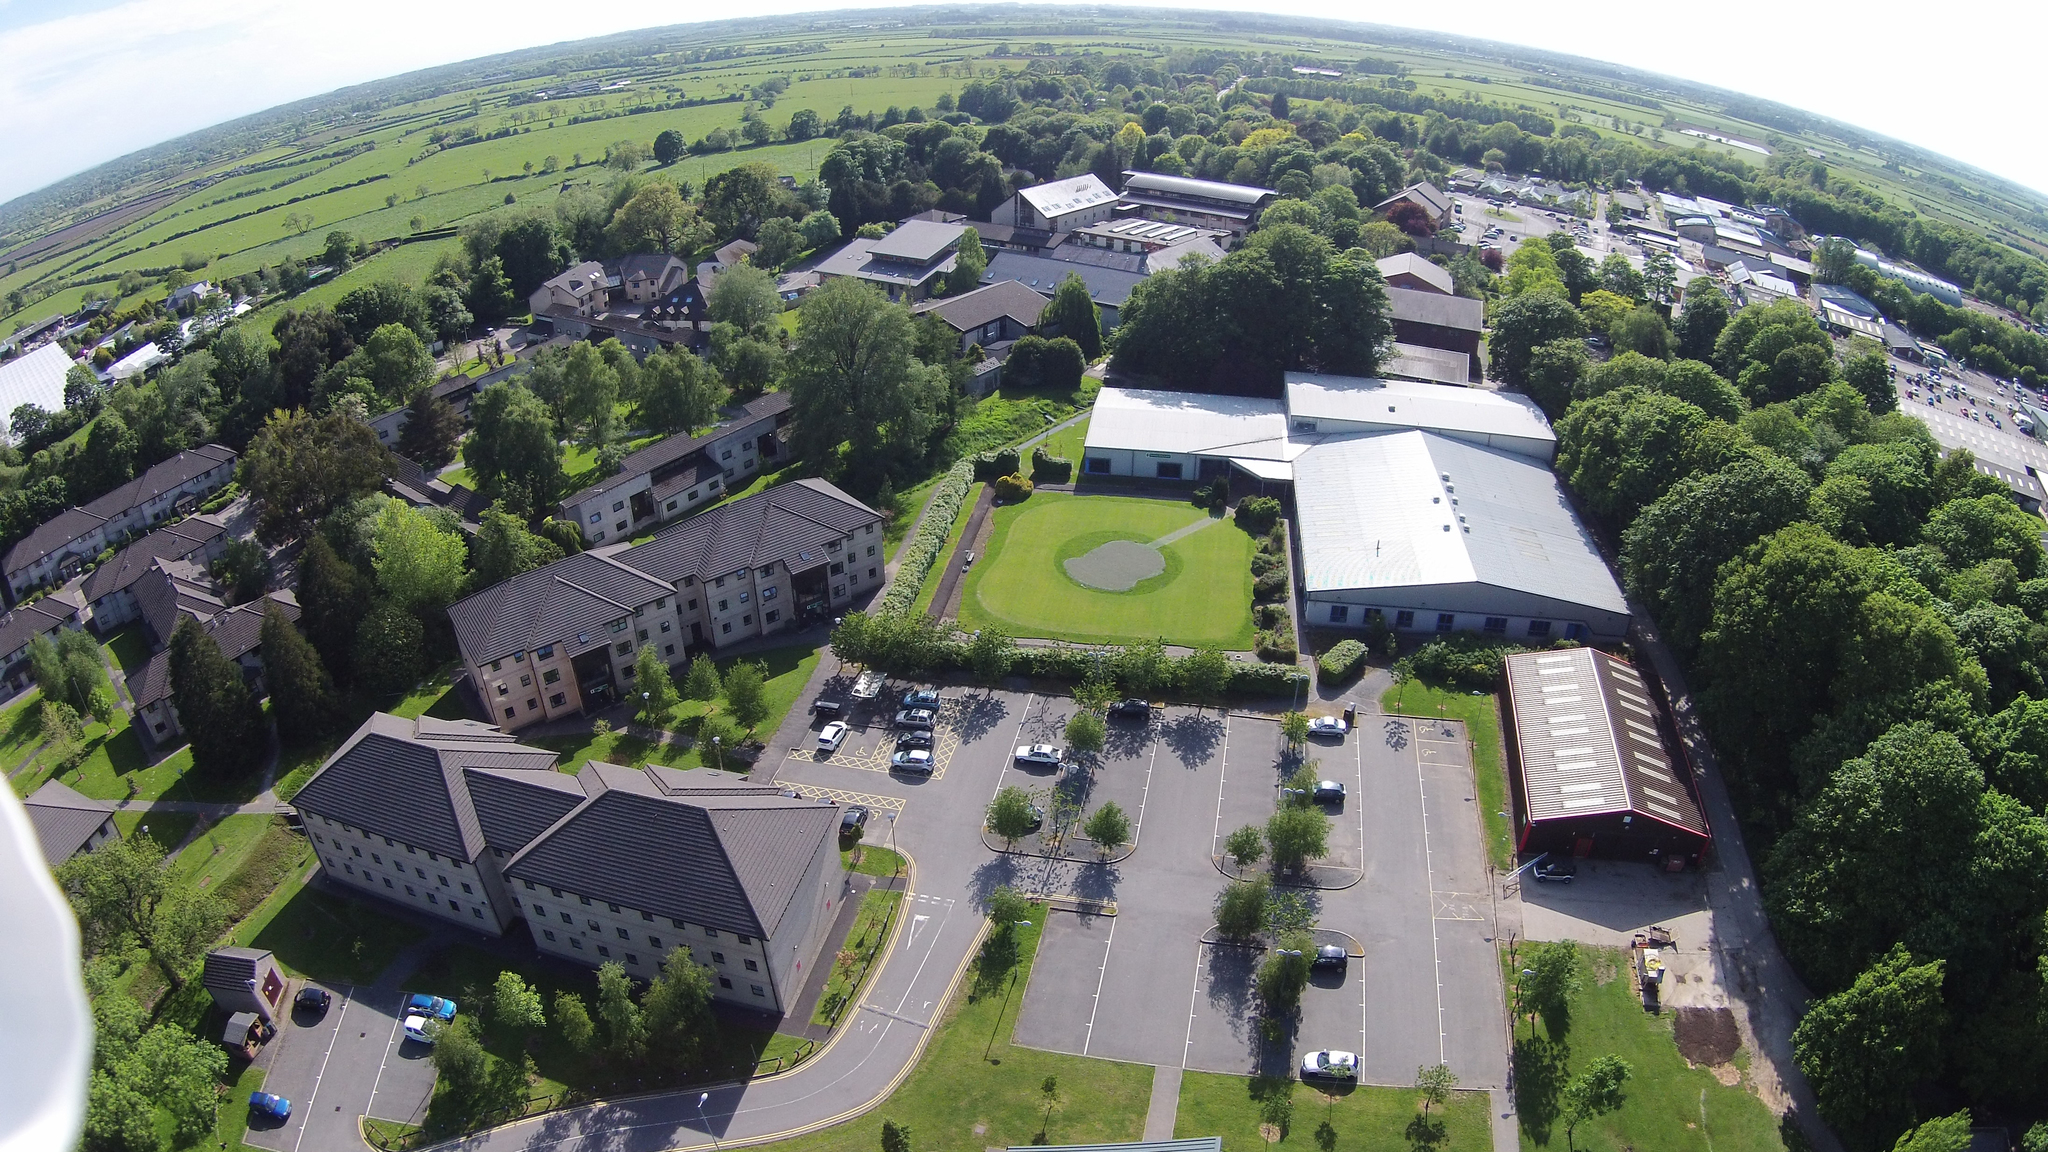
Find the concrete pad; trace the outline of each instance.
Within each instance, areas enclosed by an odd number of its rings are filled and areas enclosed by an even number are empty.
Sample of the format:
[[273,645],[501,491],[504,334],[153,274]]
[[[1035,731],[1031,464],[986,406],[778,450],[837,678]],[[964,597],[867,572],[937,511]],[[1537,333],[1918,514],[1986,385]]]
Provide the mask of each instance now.
[[1695,872],[1667,874],[1645,864],[1590,859],[1578,861],[1574,883],[1537,882],[1524,873],[1520,891],[1524,937],[1534,941],[1572,941],[1610,947],[1628,947],[1634,935],[1653,925],[1669,928],[1683,949],[1706,948],[1711,928],[1703,874]]

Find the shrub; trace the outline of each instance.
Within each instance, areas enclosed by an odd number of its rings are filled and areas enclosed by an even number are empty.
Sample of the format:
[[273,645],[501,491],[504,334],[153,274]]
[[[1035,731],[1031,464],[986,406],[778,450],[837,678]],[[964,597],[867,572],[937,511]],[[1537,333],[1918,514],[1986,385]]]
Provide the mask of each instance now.
[[1061,484],[1071,480],[1074,466],[1072,460],[1052,455],[1041,445],[1033,450],[1031,478],[1034,484]]
[[1256,577],[1254,583],[1254,600],[1263,601],[1275,600],[1285,595],[1287,588],[1287,575],[1284,569],[1277,569]]
[[1318,661],[1318,669],[1323,682],[1327,684],[1340,683],[1358,672],[1368,654],[1367,646],[1361,641],[1347,639],[1331,647]]
[[1034,489],[1033,482],[1022,475],[1013,473],[999,478],[995,482],[995,498],[999,503],[1008,504],[1019,502],[1029,497]]
[[1282,506],[1277,499],[1269,497],[1250,497],[1240,502],[1235,513],[1236,523],[1248,533],[1257,536],[1265,535],[1271,531],[1281,514]]
[[1283,562],[1280,557],[1268,552],[1258,551],[1253,554],[1250,564],[1250,569],[1254,576],[1263,576],[1282,567]]
[[1510,643],[1467,631],[1430,642],[1397,663],[1396,670],[1410,678],[1437,685],[1486,691],[1495,687],[1502,673],[1506,655],[1534,650],[1527,646]]
[[1281,623],[1290,619],[1285,607],[1278,604],[1258,604],[1253,611],[1254,622],[1258,628],[1272,629],[1279,627]]
[[1255,641],[1255,653],[1264,662],[1291,665],[1297,663],[1299,654],[1291,628],[1258,632]]
[[1020,468],[1021,458],[1017,448],[1005,448],[995,451],[981,454],[973,459],[973,480],[985,482],[994,482],[1002,477],[1017,473]]
[[925,516],[915,537],[901,549],[898,575],[877,607],[878,612],[906,611],[913,606],[928,573],[944,549],[953,523],[971,486],[975,471],[975,462],[963,461],[954,466],[936,485]]

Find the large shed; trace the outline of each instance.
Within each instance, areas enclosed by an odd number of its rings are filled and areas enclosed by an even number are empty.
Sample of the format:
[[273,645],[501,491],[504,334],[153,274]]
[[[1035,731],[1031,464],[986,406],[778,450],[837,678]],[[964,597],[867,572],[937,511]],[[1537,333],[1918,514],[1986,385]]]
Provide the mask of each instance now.
[[1687,761],[1673,752],[1678,743],[1654,691],[1630,663],[1589,648],[1518,653],[1505,660],[1510,722],[1505,726],[1514,794],[1517,847],[1519,852],[1646,861],[1671,872],[1701,865],[1712,840]]

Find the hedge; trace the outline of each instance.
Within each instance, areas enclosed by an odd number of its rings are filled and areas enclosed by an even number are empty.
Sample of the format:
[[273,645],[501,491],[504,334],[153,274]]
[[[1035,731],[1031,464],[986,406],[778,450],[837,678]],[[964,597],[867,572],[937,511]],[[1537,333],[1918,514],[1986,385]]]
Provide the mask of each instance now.
[[[1489,691],[1496,687],[1504,669],[1504,659],[1509,655],[1538,650],[1529,646],[1506,642],[1467,631],[1429,642],[1395,664],[1397,676],[1437,685],[1484,691]],[[1574,649],[1579,644],[1561,640],[1553,647]]]
[[[1063,645],[1050,647],[1020,646],[1012,670],[1013,674],[1037,679],[1058,680],[1077,683],[1085,679],[1102,664],[1113,664],[1120,650],[1111,646],[1101,649]],[[1232,660],[1229,664],[1231,674],[1226,691],[1238,696],[1276,696],[1296,693],[1309,678],[1290,664],[1274,664]],[[941,660],[958,668],[966,668],[965,645],[961,644],[941,651]],[[1172,674],[1177,677],[1180,658],[1169,657],[1167,663]]]
[[913,607],[927,576],[944,550],[954,521],[975,478],[977,462],[962,461],[951,468],[936,486],[915,536],[901,551],[897,574],[876,609],[883,612],[908,611]]
[[1018,503],[1030,496],[1034,489],[1033,481],[1019,474],[1010,474],[998,478],[995,482],[995,500],[1005,505]]
[[1318,661],[1318,669],[1325,684],[1342,682],[1357,672],[1367,657],[1368,650],[1365,644],[1358,640],[1346,639],[1332,646]]
[[982,454],[972,459],[972,480],[986,482],[993,482],[1002,477],[1017,473],[1020,469],[1021,457],[1018,449],[1012,447]]
[[1033,450],[1031,479],[1036,484],[1062,484],[1071,480],[1073,473],[1073,462],[1069,459],[1052,455],[1041,445]]

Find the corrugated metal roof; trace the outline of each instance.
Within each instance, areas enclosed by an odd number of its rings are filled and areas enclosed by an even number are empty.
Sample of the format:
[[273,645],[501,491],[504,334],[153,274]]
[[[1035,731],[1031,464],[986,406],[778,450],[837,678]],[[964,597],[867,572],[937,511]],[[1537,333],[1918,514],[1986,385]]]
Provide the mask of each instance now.
[[1655,704],[1640,675],[1627,663],[1590,648],[1518,654],[1507,658],[1506,668],[1528,817],[1533,821],[1607,812],[1629,812],[1706,836],[1706,822],[1660,737]]
[[1402,274],[1411,275],[1431,285],[1442,295],[1455,295],[1454,280],[1447,270],[1414,253],[1398,253],[1392,256],[1376,260],[1376,266],[1382,277],[1387,278]]
[[1022,189],[1017,194],[1044,216],[1053,217],[1116,200],[1116,194],[1093,173],[1082,175]]
[[1537,450],[1546,460],[1554,449],[1556,437],[1547,419],[1533,400],[1518,394],[1404,380],[1369,378],[1290,372],[1285,375],[1286,403],[1292,427],[1300,430],[1299,421],[1329,421],[1389,428],[1414,428],[1445,433],[1507,437],[1547,446]]
[[0,431],[4,429],[15,408],[23,404],[33,404],[46,411],[57,412],[64,408],[64,378],[75,361],[54,341],[0,365]]
[[1226,201],[1246,205],[1255,205],[1278,194],[1273,189],[1220,182],[1143,171],[1127,171],[1123,173],[1125,190],[1147,192],[1157,195],[1180,196]]
[[1528,458],[1416,430],[1339,439],[1319,445],[1293,462],[1305,592],[1471,584],[1475,583],[1627,615],[1626,600],[1550,470]]
[[1090,421],[1086,447],[1287,461],[1300,454],[1306,447],[1288,442],[1286,415],[1279,400],[1168,391],[1105,387],[1099,391]]

